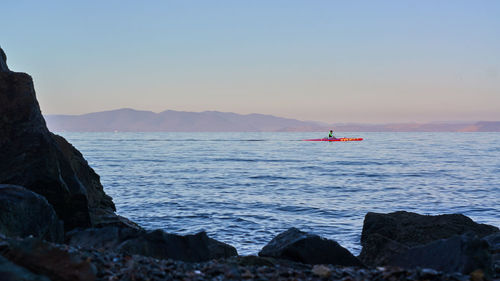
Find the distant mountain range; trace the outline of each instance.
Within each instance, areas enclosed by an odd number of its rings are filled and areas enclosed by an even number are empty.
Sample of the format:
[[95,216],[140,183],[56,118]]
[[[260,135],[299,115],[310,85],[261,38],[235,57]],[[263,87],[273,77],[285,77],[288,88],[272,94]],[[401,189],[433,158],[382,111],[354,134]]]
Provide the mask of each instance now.
[[45,115],[46,122],[50,130],[55,131],[90,132],[150,132],[157,131],[180,132],[270,132],[303,131],[325,131],[331,128],[335,131],[364,132],[486,132],[500,132],[500,121],[485,121],[473,123],[427,123],[423,124],[413,123],[387,124],[329,124],[311,121],[305,121],[260,114],[250,114],[246,115],[216,111],[190,112],[168,110],[158,113],[147,111],[140,111],[129,108],[78,115]]

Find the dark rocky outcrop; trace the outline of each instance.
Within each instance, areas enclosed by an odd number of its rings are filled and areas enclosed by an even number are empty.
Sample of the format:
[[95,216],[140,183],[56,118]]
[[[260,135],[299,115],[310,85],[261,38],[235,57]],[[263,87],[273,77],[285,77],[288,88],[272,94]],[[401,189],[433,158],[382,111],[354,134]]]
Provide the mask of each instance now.
[[47,277],[34,274],[26,269],[16,265],[8,260],[2,256],[0,256],[0,277],[2,281],[51,281]]
[[89,207],[90,220],[93,227],[111,226],[109,225],[129,227],[136,229],[141,229],[136,223],[114,213],[115,207],[111,197],[103,192],[103,188],[100,182],[100,176],[92,169],[79,151],[62,137],[54,134],[52,134],[53,139],[55,140],[64,156],[77,177],[86,189],[87,196]]
[[274,238],[259,252],[259,256],[266,257],[270,257],[290,260],[307,264],[327,264],[349,266],[363,266],[363,264],[346,249],[341,246],[335,241],[326,239],[316,235],[303,232],[295,228],[291,228],[280,234]]
[[44,197],[22,187],[13,185],[8,185],[0,184],[0,232],[8,236],[21,237],[26,237],[31,235],[46,240],[56,242],[63,242],[64,237],[62,221],[60,221],[51,205],[47,201]]
[[371,265],[383,265],[392,254],[404,252],[405,247],[411,248],[417,246],[421,246],[439,239],[449,238],[455,235],[459,235],[471,232],[480,237],[482,237],[499,231],[498,227],[476,223],[466,216],[459,214],[449,214],[433,216],[418,214],[402,211],[387,214],[373,213],[369,213],[365,216],[361,239],[361,243],[363,247],[359,258],[366,264]]
[[41,113],[35,94],[32,78],[27,74],[8,71],[5,55],[1,50],[0,83],[0,160],[0,184],[13,184],[22,186],[44,196],[54,208],[57,214],[63,221],[66,230],[81,227],[97,226],[104,223],[124,223],[114,215],[115,208],[111,198],[105,194],[97,174],[88,165],[86,161],[79,152],[62,138],[49,132]]
[[190,262],[198,262],[218,258],[224,258],[237,255],[236,249],[231,246],[215,240],[208,237],[204,231],[193,235],[187,235],[183,236],[179,235],[166,233],[160,230],[154,230],[147,233],[136,238],[130,239],[121,244],[119,248],[120,252],[131,254],[135,254],[165,259],[168,258]]
[[404,253],[395,255],[388,261],[387,265],[396,266],[411,269],[418,267],[425,268],[430,268],[441,271],[448,272],[459,272],[464,274],[468,274],[479,270],[484,273],[486,277],[492,277],[492,263],[491,256],[487,242],[479,238],[471,233],[461,235],[456,235],[450,238],[446,239],[437,240],[422,246],[413,247]]
[[81,231],[72,231],[67,234],[67,243],[71,245],[89,248],[94,248],[112,250],[120,253],[153,257],[161,259],[171,259],[180,260],[188,262],[198,262],[218,258],[225,258],[238,255],[236,249],[229,245],[215,240],[208,237],[204,231],[197,234],[184,236],[166,233],[161,230],[147,231],[116,227],[105,227],[101,228],[88,229]]
[[[105,227],[105,230],[96,230],[101,236],[96,240],[101,242],[98,246],[132,254],[137,254],[161,258],[170,258],[188,261],[198,261],[238,255],[233,247],[209,238],[205,233],[183,236],[168,234],[160,230],[147,232],[143,230],[136,224],[115,214],[115,207],[110,197],[104,193],[99,177],[83,157],[81,153],[63,138],[49,132],[40,111],[31,77],[27,74],[12,72],[6,67],[6,55],[1,50],[0,95],[0,183],[22,186],[41,196],[26,192],[24,201],[46,198],[44,208],[52,205],[57,215],[51,214],[57,221],[57,216],[64,222],[65,231],[95,227]],[[46,230],[52,228],[53,222],[46,218],[38,217],[36,222],[27,220],[27,224],[21,222],[22,218],[13,216],[28,216],[29,211],[40,211],[39,216],[47,215],[46,210],[41,207],[29,208],[24,204],[12,205],[18,202],[8,197],[5,211],[0,218],[4,218],[6,223],[0,227],[8,235],[21,236],[32,235],[52,241],[61,242],[61,231],[55,234]],[[71,234],[70,244],[79,239],[79,243],[83,245],[91,240],[85,241],[80,234]],[[95,230],[89,230],[86,235]]]

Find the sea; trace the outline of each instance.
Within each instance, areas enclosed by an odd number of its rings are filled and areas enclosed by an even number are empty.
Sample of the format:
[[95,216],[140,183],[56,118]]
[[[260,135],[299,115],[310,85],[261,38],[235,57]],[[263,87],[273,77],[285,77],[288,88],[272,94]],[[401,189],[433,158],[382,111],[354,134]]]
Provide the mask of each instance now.
[[500,133],[337,133],[337,137],[360,137],[365,139],[359,142],[306,142],[302,139],[326,137],[326,132],[310,133],[136,133],[77,133],[61,132],[63,136],[82,152],[92,168],[99,174],[106,193],[113,197],[117,213],[130,219],[147,229],[162,229],[170,233],[189,234],[205,231],[211,237],[235,246],[240,254],[247,255],[256,254],[275,236],[292,226],[336,241],[356,255],[361,251],[360,240],[364,217],[369,212],[387,213],[401,210],[431,215],[461,213],[478,222],[500,227]]

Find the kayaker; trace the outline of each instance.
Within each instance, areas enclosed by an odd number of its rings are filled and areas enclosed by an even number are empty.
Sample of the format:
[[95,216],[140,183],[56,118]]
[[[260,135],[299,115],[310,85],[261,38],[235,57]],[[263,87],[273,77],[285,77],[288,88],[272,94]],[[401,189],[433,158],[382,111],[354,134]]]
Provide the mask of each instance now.
[[329,139],[335,139],[335,135],[334,137],[333,132],[331,129],[328,136]]

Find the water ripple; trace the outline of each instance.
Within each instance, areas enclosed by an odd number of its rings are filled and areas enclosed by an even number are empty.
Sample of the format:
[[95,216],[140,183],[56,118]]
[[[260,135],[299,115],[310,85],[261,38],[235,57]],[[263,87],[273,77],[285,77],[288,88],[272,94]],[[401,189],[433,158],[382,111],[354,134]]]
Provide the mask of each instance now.
[[79,149],[100,176],[106,192],[113,197],[119,214],[128,217],[147,228],[161,228],[167,231],[182,234],[194,233],[203,230],[216,239],[232,244],[243,254],[255,254],[274,236],[292,226],[335,240],[355,253],[361,251],[359,242],[364,216],[368,212],[389,212],[404,210],[427,214],[462,213],[481,223],[500,225],[498,197],[500,199],[500,133],[470,133],[466,139],[458,133],[345,133],[346,137],[364,137],[365,141],[348,143],[301,142],[300,139],[313,138],[322,134],[300,133],[64,133],[63,135]]

